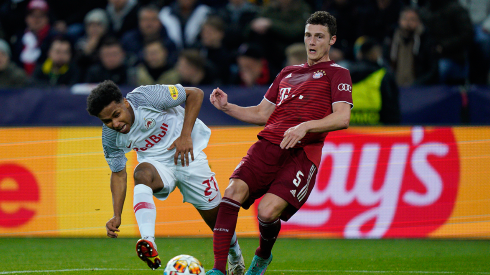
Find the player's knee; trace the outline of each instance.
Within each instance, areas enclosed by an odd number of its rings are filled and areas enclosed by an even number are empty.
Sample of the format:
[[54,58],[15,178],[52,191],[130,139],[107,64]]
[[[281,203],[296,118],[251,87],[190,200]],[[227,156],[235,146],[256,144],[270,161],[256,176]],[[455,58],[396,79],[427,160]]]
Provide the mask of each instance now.
[[142,184],[150,186],[151,183],[153,178],[152,172],[148,169],[146,169],[142,168],[144,169],[139,169],[135,170],[134,175],[134,181],[135,185]]
[[281,211],[272,207],[261,207],[259,204],[258,211],[258,218],[264,222],[271,222],[276,220],[280,217],[281,213]]
[[245,182],[241,181],[237,181],[231,180],[230,185],[225,189],[224,196],[225,197],[232,199],[241,203],[242,203],[247,199],[249,194],[249,190],[248,186]]

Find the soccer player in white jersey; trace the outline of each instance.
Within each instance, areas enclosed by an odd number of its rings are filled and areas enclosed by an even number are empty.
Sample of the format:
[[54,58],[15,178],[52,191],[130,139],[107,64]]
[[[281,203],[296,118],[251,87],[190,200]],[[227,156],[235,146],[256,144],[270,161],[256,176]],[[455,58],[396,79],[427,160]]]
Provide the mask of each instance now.
[[[211,131],[202,121],[197,118],[203,99],[203,91],[197,88],[185,87],[179,85],[155,85],[141,86],[135,89],[124,98],[119,88],[114,82],[107,80],[97,85],[91,92],[87,99],[87,110],[90,114],[99,118],[103,123],[102,139],[104,154],[112,172],[110,186],[112,194],[114,215],[106,224],[107,235],[112,238],[117,238],[121,221],[121,215],[126,195],[127,178],[125,153],[135,149],[139,163],[134,171],[134,210],[141,236],[136,245],[137,255],[154,270],[162,265],[155,242],[155,229],[156,211],[153,196],[164,201],[177,186],[183,195],[184,201],[193,204],[209,227],[214,228],[221,198],[214,174],[209,167],[206,155],[201,151],[207,146]],[[244,274],[245,265],[235,233],[230,245],[228,263],[228,274]],[[185,102],[185,109],[179,105]]]

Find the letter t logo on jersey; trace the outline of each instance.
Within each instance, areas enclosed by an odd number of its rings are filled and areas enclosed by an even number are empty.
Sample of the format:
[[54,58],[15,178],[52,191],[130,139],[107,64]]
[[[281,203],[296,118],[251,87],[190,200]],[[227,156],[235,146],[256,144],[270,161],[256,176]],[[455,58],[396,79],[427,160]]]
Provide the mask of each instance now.
[[282,101],[287,98],[288,98],[289,93],[291,90],[291,88],[280,88],[280,101],[277,105],[277,106],[281,105]]

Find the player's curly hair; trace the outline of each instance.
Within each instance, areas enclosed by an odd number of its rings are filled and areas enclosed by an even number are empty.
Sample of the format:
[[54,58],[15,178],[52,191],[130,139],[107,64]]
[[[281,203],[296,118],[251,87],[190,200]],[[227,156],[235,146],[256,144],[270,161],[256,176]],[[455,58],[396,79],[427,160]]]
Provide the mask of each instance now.
[[98,116],[101,111],[112,102],[114,101],[118,103],[122,102],[123,96],[119,88],[113,81],[109,80],[105,80],[97,85],[91,92],[87,99],[87,110],[90,115],[94,116]]
[[322,25],[328,27],[331,36],[332,36],[336,35],[337,31],[336,17],[325,11],[317,11],[314,13],[307,19],[306,24],[317,25]]

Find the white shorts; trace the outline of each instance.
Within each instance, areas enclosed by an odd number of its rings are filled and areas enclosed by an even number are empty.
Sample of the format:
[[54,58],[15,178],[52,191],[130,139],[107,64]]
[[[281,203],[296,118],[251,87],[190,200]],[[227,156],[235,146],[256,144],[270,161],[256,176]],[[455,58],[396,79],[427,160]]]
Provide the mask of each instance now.
[[208,163],[206,154],[201,152],[195,157],[194,161],[190,161],[189,166],[182,167],[180,164],[176,166],[173,162],[162,162],[151,159],[142,159],[140,163],[146,162],[154,166],[158,172],[165,187],[160,191],[153,194],[157,199],[164,201],[177,186],[183,196],[183,201],[193,204],[196,209],[201,210],[209,210],[218,206],[221,200],[221,196],[217,182],[215,178],[215,174],[211,171]]

